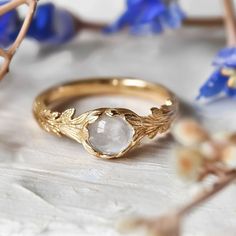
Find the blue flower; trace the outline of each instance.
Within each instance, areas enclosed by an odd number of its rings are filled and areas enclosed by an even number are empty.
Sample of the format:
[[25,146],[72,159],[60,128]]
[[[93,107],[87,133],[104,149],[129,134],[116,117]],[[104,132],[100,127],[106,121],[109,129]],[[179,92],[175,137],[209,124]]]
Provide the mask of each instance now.
[[224,48],[219,51],[217,55],[213,61],[213,65],[219,67],[236,68],[236,49],[235,47],[232,47],[228,48]]
[[116,32],[125,28],[129,26],[131,33],[135,34],[154,33],[159,33],[163,32],[165,28],[171,28],[173,29],[181,27],[182,21],[185,17],[185,15],[178,4],[176,0],[171,0],[166,3],[168,1],[162,0],[127,0],[127,9],[119,19],[113,24],[105,29],[105,32],[111,33]]
[[[36,13],[29,28],[27,35],[30,38],[32,38],[42,43],[45,43],[51,45],[55,45],[62,44],[71,40],[75,36],[77,32],[75,20],[74,16],[66,10],[60,8],[56,8],[52,3],[47,3],[38,6]],[[16,10],[13,10],[9,12],[0,17],[0,47],[7,47],[14,41],[18,34],[22,24],[22,19],[20,19],[18,14]],[[6,3],[1,2],[0,4]]]
[[219,51],[219,52],[213,61],[213,65],[215,66],[215,70],[213,73],[206,82],[200,89],[199,95],[196,99],[205,98],[210,98],[218,95],[222,93],[230,97],[236,97],[236,48],[232,47],[234,48],[225,48]]
[[28,32],[27,36],[35,39],[40,42],[53,45],[63,44],[72,39],[76,34],[76,25],[74,16],[66,10],[60,8],[56,8],[52,3],[48,3],[39,5]]
[[[19,17],[16,10],[11,10],[13,11],[8,12],[0,17],[0,47],[4,47],[2,48],[8,47],[13,43],[17,36],[20,29],[20,25],[21,25]],[[1,2],[0,5],[2,5],[6,3],[7,2]]]

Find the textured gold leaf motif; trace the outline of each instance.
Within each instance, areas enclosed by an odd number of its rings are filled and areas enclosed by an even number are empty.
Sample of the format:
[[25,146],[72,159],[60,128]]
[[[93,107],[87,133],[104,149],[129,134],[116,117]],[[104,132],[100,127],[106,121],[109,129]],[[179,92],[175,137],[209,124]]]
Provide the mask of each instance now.
[[[74,108],[65,110],[65,111],[61,113],[57,112],[52,112],[49,110],[40,110],[40,105],[36,106],[35,106],[34,110],[35,114],[38,114],[36,118],[39,120],[42,127],[44,129],[48,132],[51,132],[59,136],[64,135],[73,139],[80,143],[81,143],[88,138],[88,132],[87,127],[86,129],[87,124],[94,122],[98,117],[98,112],[94,111],[83,114],[76,118],[73,118],[73,117],[75,113],[75,109]],[[36,110],[39,109],[38,111]]]
[[[34,104],[34,113],[39,123],[43,129],[56,135],[60,136],[64,135],[75,140],[83,145],[87,151],[96,156],[103,158],[112,158],[121,156],[136,145],[140,140],[146,136],[153,138],[158,134],[164,133],[168,131],[172,122],[175,119],[176,111],[175,107],[169,106],[164,105],[159,108],[152,108],[150,116],[140,116],[130,110],[122,108],[111,109],[107,108],[102,108],[84,113],[77,117],[74,117],[75,113],[75,108],[68,109],[61,113],[57,112],[53,112],[47,109],[40,102]],[[95,121],[104,114],[112,117],[114,116],[118,116],[122,117],[133,127],[134,131],[133,141],[132,141],[127,149],[123,150],[119,153],[112,156],[97,152],[90,144],[89,139],[89,134],[87,126]]]
[[152,114],[146,117],[141,117],[135,114],[129,114],[125,115],[126,120],[134,127],[135,131],[135,139],[138,140],[142,139],[143,137],[147,136],[151,139],[155,137],[158,134],[164,133],[168,131],[170,127],[170,126],[173,121],[175,117],[174,115],[175,111],[174,112],[173,107],[164,105],[160,108],[151,108]]

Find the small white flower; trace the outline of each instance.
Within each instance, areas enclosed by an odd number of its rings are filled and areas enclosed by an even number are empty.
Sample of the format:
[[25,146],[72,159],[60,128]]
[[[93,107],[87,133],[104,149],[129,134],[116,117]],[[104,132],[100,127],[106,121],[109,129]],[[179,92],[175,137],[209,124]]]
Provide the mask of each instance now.
[[221,145],[226,145],[227,143],[231,143],[236,145],[236,133],[222,132],[218,133],[216,133],[212,135],[212,140]]
[[209,136],[206,130],[198,123],[194,120],[190,119],[184,119],[179,121],[173,126],[172,133],[175,139],[181,144],[185,146],[195,146],[209,139]]
[[222,160],[225,165],[231,169],[236,169],[236,145],[231,144],[224,148],[223,152],[222,153]]
[[205,159],[204,155],[198,150],[193,148],[181,148],[177,150],[176,160],[177,170],[178,175],[184,179],[188,181],[193,181],[197,179],[199,175],[201,169],[204,163],[204,159]]
[[214,142],[207,141],[205,142],[203,142],[199,147],[200,152],[204,155],[206,159],[213,160],[217,158],[219,154],[217,147],[216,149],[216,144],[212,143]]
[[218,133],[214,133],[212,136],[212,140],[216,142],[216,143],[223,144],[227,143],[229,141],[230,137],[230,133],[226,132],[216,132]]

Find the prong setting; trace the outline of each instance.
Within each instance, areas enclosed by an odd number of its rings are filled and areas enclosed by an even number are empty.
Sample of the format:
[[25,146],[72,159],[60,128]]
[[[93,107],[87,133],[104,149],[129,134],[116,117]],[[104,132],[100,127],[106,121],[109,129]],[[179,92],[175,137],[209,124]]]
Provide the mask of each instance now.
[[131,124],[126,120],[125,115],[122,111],[122,109],[108,109],[110,108],[104,110],[94,122],[87,125],[88,137],[83,144],[86,149],[92,154],[98,157],[104,158],[106,159],[115,158],[119,157],[123,155],[134,146],[134,139],[135,131]]

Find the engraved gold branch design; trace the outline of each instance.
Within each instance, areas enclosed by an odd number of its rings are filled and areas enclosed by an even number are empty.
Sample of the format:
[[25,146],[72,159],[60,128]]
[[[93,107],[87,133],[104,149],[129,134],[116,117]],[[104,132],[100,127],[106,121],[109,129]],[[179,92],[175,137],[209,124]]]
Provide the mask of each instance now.
[[99,111],[88,112],[83,114],[76,118],[73,118],[75,113],[75,108],[69,109],[61,113],[57,112],[50,112],[52,111],[46,109],[41,111],[39,106],[36,106],[34,110],[35,115],[40,124],[42,128],[48,132],[54,133],[55,135],[60,136],[64,135],[69,137],[75,140],[80,143],[83,143],[84,140],[87,140],[88,136],[89,136],[87,128],[86,128],[88,124],[93,123],[99,116]]
[[[136,145],[140,140],[146,136],[153,138],[158,134],[164,133],[168,131],[173,120],[175,119],[176,111],[172,106],[167,106],[165,105],[160,108],[152,108],[151,111],[152,113],[148,116],[140,116],[130,110],[121,108],[111,108],[113,109],[106,108],[102,108],[84,113],[77,117],[74,117],[75,113],[75,108],[68,109],[61,113],[57,112],[53,112],[46,108],[40,103],[34,103],[34,113],[37,120],[43,129],[50,133],[60,136],[64,135],[75,140],[76,141],[83,144],[86,150],[92,154],[104,158],[112,158],[121,156]],[[118,116],[122,117],[133,127],[134,131],[133,141],[130,144],[128,148],[120,152],[119,154],[111,156],[100,153],[93,149],[89,142],[89,138],[88,125],[94,122],[104,114],[111,116]]]
[[160,108],[152,108],[151,110],[152,114],[146,117],[145,116],[141,117],[135,114],[129,114],[125,115],[126,118],[128,122],[132,125],[135,130],[135,135],[134,140],[139,140],[146,136],[147,136],[151,139],[155,137],[158,134],[164,133],[168,131],[171,125],[171,124],[175,118],[175,110],[173,110],[173,107],[164,105]]
[[[49,132],[53,133],[58,136],[65,135],[70,137],[74,139],[80,143],[84,140],[87,140],[88,136],[87,125],[92,123],[96,121],[100,115],[102,115],[106,109],[100,109],[88,112],[85,113],[76,118],[73,118],[75,113],[75,108],[69,109],[61,113],[57,112],[53,112],[49,110],[45,109],[42,110],[39,105],[35,107],[34,112],[37,119],[41,125],[43,129]],[[147,136],[151,139],[155,137],[158,134],[164,133],[169,130],[170,126],[173,121],[175,117],[175,113],[172,107],[168,106],[163,106],[160,108],[151,108],[152,114],[146,117],[144,116],[140,116],[133,112],[125,109],[112,109],[111,115],[123,115],[127,121],[131,124],[135,131],[134,141],[139,140],[146,136]]]

